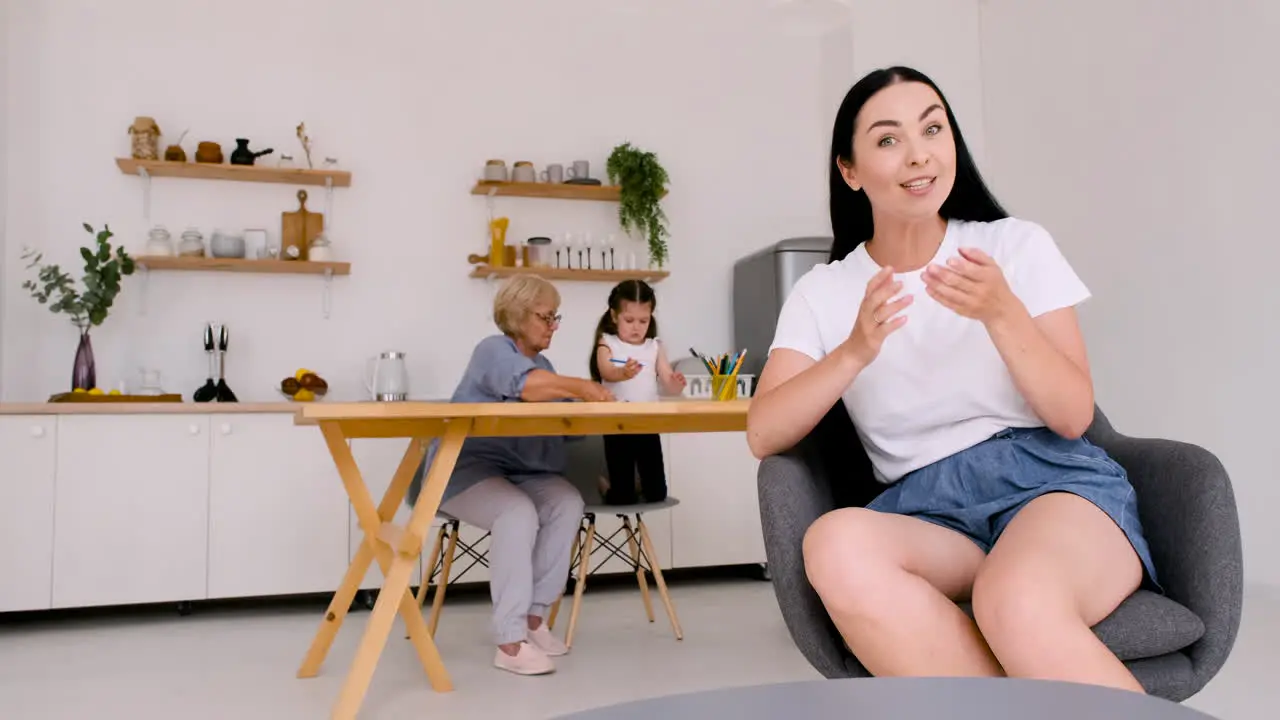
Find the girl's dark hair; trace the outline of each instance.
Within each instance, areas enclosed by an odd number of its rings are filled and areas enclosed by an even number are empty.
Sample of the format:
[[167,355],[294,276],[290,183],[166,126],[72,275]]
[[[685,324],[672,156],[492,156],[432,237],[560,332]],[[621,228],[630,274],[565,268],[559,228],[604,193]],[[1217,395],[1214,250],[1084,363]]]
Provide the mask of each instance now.
[[[617,334],[618,330],[612,313],[622,311],[623,303],[627,301],[650,305],[651,314],[656,310],[656,297],[652,287],[642,280],[634,279],[620,282],[612,289],[608,298],[608,308],[601,317],[596,328],[589,363],[589,374],[596,383],[602,381],[596,359],[596,350],[601,345],[604,334]],[[645,338],[650,339],[657,336],[657,320],[652,314]]]
[[853,160],[853,139],[855,122],[865,103],[881,89],[900,82],[920,82],[935,90],[941,100],[954,140],[956,152],[956,176],[954,186],[939,210],[940,216],[947,219],[989,222],[1006,218],[1007,214],[987,188],[971,156],[949,104],[942,92],[929,77],[910,67],[895,66],[870,72],[856,83],[847,93],[836,115],[832,137],[829,168],[829,209],[834,240],[829,261],[841,261],[859,245],[874,237],[874,225],[871,204],[865,192],[851,189],[842,175],[838,161],[848,164]]

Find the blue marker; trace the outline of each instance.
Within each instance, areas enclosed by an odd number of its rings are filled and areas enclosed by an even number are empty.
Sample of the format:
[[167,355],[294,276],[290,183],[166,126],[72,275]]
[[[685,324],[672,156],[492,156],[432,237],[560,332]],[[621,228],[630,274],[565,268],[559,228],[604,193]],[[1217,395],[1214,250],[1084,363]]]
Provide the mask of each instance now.
[[[610,358],[610,362],[617,364],[624,365],[629,361],[625,360],[616,358]],[[642,363],[639,363],[639,367],[643,367],[646,366]]]

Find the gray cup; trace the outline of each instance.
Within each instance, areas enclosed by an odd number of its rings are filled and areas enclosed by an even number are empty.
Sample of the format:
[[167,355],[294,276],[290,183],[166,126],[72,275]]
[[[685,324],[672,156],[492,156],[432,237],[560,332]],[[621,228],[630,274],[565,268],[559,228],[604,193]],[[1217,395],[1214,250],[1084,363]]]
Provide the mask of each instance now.
[[564,180],[564,169],[562,165],[557,163],[547,165],[545,170],[541,172],[540,176],[543,181],[549,183],[562,183]]
[[571,179],[582,179],[590,177],[589,170],[589,162],[585,160],[575,160],[566,171],[566,175]]

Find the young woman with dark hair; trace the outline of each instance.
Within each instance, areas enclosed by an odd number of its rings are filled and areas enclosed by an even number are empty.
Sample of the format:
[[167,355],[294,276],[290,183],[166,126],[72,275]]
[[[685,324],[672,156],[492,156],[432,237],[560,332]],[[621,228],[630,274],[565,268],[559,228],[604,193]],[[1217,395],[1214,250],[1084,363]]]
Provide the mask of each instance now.
[[[808,433],[842,399],[884,491],[865,508],[844,508],[821,517],[807,530],[803,550],[807,575],[854,656],[875,675],[1002,675],[1066,680],[1143,691],[1135,678],[1090,630],[1145,581],[1159,589],[1125,470],[1083,436],[1095,413],[1088,357],[1074,308],[1090,295],[1044,227],[1007,215],[982,182],[947,100],[931,79],[908,67],[873,71],[850,89],[835,118],[830,159],[830,210],[834,239],[830,262],[808,272],[787,296],[749,414],[748,443],[757,458],[785,451]],[[956,603],[971,599],[976,623]]]

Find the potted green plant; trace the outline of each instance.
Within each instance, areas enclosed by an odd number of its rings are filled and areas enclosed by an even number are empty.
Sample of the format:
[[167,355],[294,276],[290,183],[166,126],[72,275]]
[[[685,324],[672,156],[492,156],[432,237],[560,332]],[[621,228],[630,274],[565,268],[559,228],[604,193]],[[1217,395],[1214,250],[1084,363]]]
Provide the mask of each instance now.
[[[41,265],[43,254],[27,248],[21,257],[30,260],[27,269],[38,268],[36,280],[27,280],[22,284],[41,305],[48,305],[51,312],[67,314],[81,334],[73,368],[72,389],[93,390],[96,386],[96,374],[89,333],[92,327],[101,325],[107,317],[114,301],[121,289],[121,278],[134,272],[135,262],[121,246],[114,249],[109,241],[113,234],[105,223],[103,230],[97,233],[95,246],[81,248],[80,253],[84,261],[83,289],[78,288],[75,280],[57,264]],[[87,222],[82,226],[91,235],[95,235],[94,229]]]
[[624,230],[636,229],[646,238],[651,259],[658,267],[662,267],[667,257],[667,236],[666,217],[660,204],[661,199],[666,193],[668,174],[659,162],[656,154],[635,148],[627,141],[613,149],[606,163],[606,169],[610,183],[620,186],[619,220]]

